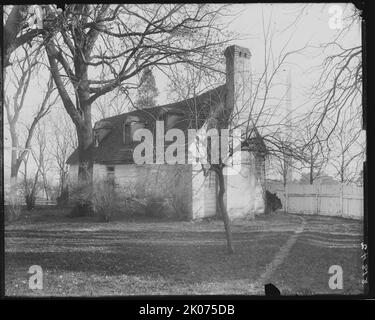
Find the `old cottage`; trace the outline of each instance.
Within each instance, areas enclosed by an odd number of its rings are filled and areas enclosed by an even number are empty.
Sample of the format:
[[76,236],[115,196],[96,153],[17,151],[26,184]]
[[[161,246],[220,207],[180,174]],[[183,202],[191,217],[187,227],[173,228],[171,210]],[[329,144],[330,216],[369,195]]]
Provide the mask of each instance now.
[[[185,135],[185,150],[189,148],[188,134],[189,129],[203,130],[214,116],[227,111],[232,115],[231,120],[243,126],[249,125],[249,102],[250,53],[248,49],[237,46],[230,46],[225,50],[226,64],[226,83],[193,98],[175,103],[142,110],[138,110],[101,120],[94,125],[94,141],[85,154],[94,162],[93,171],[94,179],[109,179],[123,196],[141,199],[153,198],[164,199],[166,204],[165,210],[171,211],[180,217],[188,219],[197,219],[215,216],[218,212],[216,203],[218,188],[216,174],[210,171],[205,173],[201,165],[184,163],[170,164],[163,162],[139,165],[134,162],[133,155],[135,147],[141,142],[133,140],[134,133],[139,129],[148,129],[155,133],[157,123],[164,122],[164,133],[179,128]],[[226,188],[225,201],[230,218],[251,217],[264,211],[263,189],[264,177],[264,144],[258,133],[254,130],[254,142],[262,147],[249,152],[243,152],[243,159],[240,171],[235,174],[225,176]],[[70,184],[78,180],[78,149],[68,158]],[[165,149],[172,143],[173,139],[165,142]]]

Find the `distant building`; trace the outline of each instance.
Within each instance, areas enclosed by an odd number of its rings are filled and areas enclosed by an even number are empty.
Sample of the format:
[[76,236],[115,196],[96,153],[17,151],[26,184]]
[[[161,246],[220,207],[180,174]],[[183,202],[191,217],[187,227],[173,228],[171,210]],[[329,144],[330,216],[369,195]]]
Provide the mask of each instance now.
[[333,185],[340,184],[340,181],[336,180],[332,177],[328,175],[323,175],[317,178],[316,178],[314,182],[319,184],[326,185]]

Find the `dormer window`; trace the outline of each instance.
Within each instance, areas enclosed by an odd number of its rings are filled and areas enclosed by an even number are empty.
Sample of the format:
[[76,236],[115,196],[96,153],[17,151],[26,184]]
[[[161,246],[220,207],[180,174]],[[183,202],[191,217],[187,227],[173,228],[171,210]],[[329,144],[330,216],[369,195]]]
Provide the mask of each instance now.
[[93,129],[93,143],[95,147],[98,147],[100,143],[107,135],[111,130],[111,125],[108,121],[104,120],[99,120],[101,121],[96,122]]
[[165,131],[168,131],[170,129],[174,128],[179,121],[181,121],[184,115],[184,113],[178,110],[167,110],[169,111],[165,111],[159,114],[158,119],[158,121],[164,121],[164,127]]
[[133,140],[134,133],[139,129],[141,129],[145,127],[145,123],[141,121],[138,117],[134,116],[131,116],[125,120],[123,130],[123,138],[124,144],[131,144]]

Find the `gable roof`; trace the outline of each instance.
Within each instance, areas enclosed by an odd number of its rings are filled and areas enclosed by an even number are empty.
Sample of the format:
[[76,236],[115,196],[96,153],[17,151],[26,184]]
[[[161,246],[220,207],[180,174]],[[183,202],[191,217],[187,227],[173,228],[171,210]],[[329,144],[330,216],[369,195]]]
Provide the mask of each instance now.
[[[96,148],[92,143],[87,149],[84,154],[84,158],[93,160],[98,163],[118,164],[123,163],[133,163],[133,153],[134,147],[140,142],[135,142],[129,145],[125,145],[123,138],[123,125],[126,119],[132,116],[138,117],[145,125],[145,129],[153,131],[156,122],[162,114],[177,112],[182,115],[181,119],[172,127],[182,130],[187,138],[187,129],[197,129],[201,128],[206,120],[219,105],[225,102],[226,86],[222,85],[195,97],[175,103],[144,109],[137,110],[100,120],[106,123],[105,127],[111,129]],[[74,164],[78,163],[78,147],[67,160],[67,164]]]

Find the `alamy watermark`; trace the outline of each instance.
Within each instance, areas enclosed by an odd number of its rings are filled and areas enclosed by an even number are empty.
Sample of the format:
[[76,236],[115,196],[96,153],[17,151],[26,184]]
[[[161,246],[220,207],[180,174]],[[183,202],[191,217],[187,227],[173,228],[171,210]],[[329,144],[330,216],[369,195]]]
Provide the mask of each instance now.
[[32,275],[29,278],[29,289],[34,290],[42,290],[43,288],[43,271],[40,265],[33,265],[29,267],[28,273]]
[[343,289],[343,270],[341,266],[339,265],[333,265],[331,266],[330,267],[328,273],[333,275],[329,278],[328,286],[329,284],[330,289],[335,290],[339,289],[339,290]]
[[[135,163],[140,165],[147,164],[183,164],[202,165],[223,163],[226,166],[225,175],[234,175],[240,172],[242,159],[241,141],[241,129],[233,129],[231,133],[229,129],[221,129],[219,135],[219,130],[212,128],[208,130],[204,127],[198,130],[194,129],[187,129],[188,141],[186,146],[186,139],[184,131],[177,128],[170,129],[164,135],[164,121],[156,121],[155,138],[151,130],[143,128],[135,131],[133,135],[133,141],[141,142],[134,148],[133,155],[133,159]],[[166,149],[165,142],[172,142]]]

